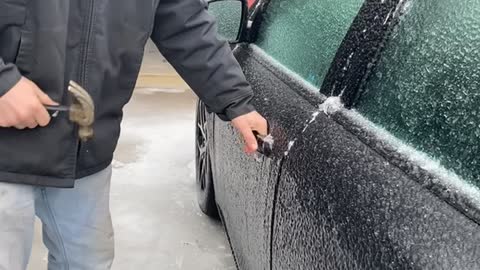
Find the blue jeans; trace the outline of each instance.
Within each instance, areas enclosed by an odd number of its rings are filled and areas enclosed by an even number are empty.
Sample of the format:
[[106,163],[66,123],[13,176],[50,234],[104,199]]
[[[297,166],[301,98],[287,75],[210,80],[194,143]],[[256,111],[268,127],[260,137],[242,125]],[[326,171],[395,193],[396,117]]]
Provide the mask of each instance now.
[[33,238],[35,214],[40,218],[43,224],[43,241],[49,252],[48,265],[48,270],[101,270],[110,269],[114,255],[114,242],[113,231],[109,207],[109,197],[111,173],[111,166],[99,173],[77,180],[74,189],[66,189],[46,188],[4,183],[0,183],[0,270],[25,270],[30,256]]

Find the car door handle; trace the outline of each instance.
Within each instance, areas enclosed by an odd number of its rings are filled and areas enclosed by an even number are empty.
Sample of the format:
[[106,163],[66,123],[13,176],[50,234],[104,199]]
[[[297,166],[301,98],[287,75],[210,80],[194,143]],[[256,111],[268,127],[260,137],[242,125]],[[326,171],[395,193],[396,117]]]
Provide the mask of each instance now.
[[257,151],[262,154],[268,157],[272,155],[273,151],[273,145],[274,141],[273,137],[269,134],[270,135],[263,135],[256,133],[255,134],[258,145]]

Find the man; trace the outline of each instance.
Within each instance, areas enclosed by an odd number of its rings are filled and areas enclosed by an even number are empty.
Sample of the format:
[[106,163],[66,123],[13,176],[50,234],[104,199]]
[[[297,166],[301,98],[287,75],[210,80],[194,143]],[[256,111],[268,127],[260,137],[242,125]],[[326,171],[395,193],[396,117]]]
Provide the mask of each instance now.
[[[206,3],[201,0],[46,0],[40,1],[0,0],[0,270],[22,270],[26,268],[31,249],[35,212],[43,222],[43,239],[49,250],[49,269],[109,269],[113,259],[113,233],[109,210],[110,165],[119,134],[123,107],[131,96],[140,66],[145,43],[150,36],[163,54],[209,108],[224,120],[230,120],[243,136],[247,152],[251,153],[258,148],[252,130],[265,134],[267,127],[266,120],[256,112],[251,104],[252,92],[227,44],[218,40],[213,19],[206,12]],[[95,137],[87,142],[79,142],[75,127],[64,113],[51,120],[43,105],[68,103],[66,88],[69,80],[74,80],[88,90],[96,105]]]

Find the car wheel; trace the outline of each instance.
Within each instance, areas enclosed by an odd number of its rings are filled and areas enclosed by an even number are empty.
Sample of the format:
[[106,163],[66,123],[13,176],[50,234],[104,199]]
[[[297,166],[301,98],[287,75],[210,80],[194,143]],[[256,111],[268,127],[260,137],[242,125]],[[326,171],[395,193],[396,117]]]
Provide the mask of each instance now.
[[208,216],[218,218],[218,211],[215,200],[215,196],[213,182],[212,165],[209,145],[211,138],[211,134],[209,134],[207,123],[207,112],[205,106],[202,102],[199,102],[197,106],[196,123],[196,176],[197,198],[200,209]]

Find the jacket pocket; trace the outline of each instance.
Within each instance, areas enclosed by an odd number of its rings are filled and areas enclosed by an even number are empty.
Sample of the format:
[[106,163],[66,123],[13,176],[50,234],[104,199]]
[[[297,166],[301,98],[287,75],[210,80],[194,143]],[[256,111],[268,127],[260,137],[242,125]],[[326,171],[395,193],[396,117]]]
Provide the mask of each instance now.
[[27,75],[31,70],[33,62],[33,33],[25,29],[22,29],[21,32],[20,42],[15,62],[16,65],[23,75]]
[[17,55],[20,43],[21,29],[24,27],[27,10],[26,12],[26,0],[0,0],[0,57],[7,63],[14,63]]

